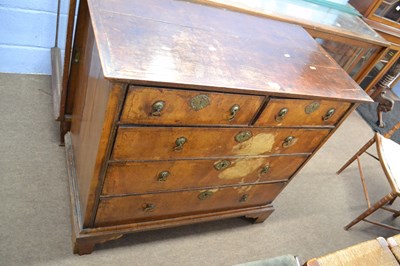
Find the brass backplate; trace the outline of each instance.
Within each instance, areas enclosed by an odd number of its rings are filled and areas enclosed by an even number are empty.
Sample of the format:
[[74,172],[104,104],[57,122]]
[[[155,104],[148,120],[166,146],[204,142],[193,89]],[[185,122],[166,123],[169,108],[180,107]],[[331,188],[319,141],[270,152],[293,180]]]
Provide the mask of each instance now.
[[211,197],[213,194],[213,192],[211,191],[203,191],[205,192],[201,192],[198,196],[198,197],[200,200],[204,200]]
[[200,110],[204,108],[210,104],[210,100],[208,96],[204,94],[200,94],[192,98],[190,103],[193,110],[194,109],[196,111]]
[[249,196],[248,194],[245,194],[240,198],[239,202],[246,202],[248,200]]
[[214,164],[214,168],[219,171],[222,170],[223,170],[227,168],[231,165],[231,162],[227,160],[221,160],[215,163]]
[[306,114],[310,114],[317,110],[320,106],[320,103],[318,102],[314,102],[306,106],[305,111]]
[[241,131],[243,132],[239,132],[235,137],[235,140],[240,143],[248,140],[252,137],[252,135],[251,131]]

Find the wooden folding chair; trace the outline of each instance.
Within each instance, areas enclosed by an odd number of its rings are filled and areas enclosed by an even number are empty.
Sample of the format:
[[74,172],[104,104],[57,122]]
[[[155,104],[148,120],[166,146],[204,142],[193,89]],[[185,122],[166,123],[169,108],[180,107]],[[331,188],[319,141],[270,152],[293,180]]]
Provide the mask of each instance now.
[[[395,217],[400,216],[400,211],[384,206],[387,204],[391,205],[396,198],[400,196],[400,145],[389,138],[400,128],[400,122],[398,122],[390,131],[383,135],[376,133],[373,138],[366,143],[348,162],[344,164],[337,174],[339,174],[344,170],[355,160],[357,160],[359,171],[364,192],[368,207],[365,211],[349,224],[345,226],[345,230],[347,230],[362,220],[369,223],[398,231],[400,231],[400,228],[392,226],[379,222],[367,219],[367,217],[379,209],[383,209],[392,212]],[[376,159],[380,161],[381,166],[391,187],[391,192],[371,206],[368,194],[364,176],[359,158],[364,152]],[[377,157],[366,151],[376,142],[376,148],[379,156]]]

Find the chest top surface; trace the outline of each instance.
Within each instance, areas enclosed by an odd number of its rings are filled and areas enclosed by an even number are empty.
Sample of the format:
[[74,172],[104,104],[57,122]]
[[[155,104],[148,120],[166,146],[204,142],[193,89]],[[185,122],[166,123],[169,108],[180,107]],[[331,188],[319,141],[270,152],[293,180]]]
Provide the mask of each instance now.
[[318,45],[306,31],[299,26],[194,3],[189,1],[175,0],[88,0],[91,19],[105,78],[131,82],[136,84],[230,91],[288,96],[304,98],[310,97],[338,99],[359,102],[371,100],[335,61]]
[[[361,40],[367,43],[373,43],[387,47],[389,45],[385,39],[372,29],[357,15],[340,10],[334,8],[335,3],[320,3],[316,4],[311,1],[297,0],[249,0],[245,1],[241,0],[193,0],[193,1],[206,3],[210,5],[215,5],[229,9],[233,8],[242,12],[250,12],[285,21],[301,25],[307,28],[311,28],[335,35],[343,36],[347,38]],[[347,6],[343,8],[351,9]],[[340,4],[335,5],[340,6]]]

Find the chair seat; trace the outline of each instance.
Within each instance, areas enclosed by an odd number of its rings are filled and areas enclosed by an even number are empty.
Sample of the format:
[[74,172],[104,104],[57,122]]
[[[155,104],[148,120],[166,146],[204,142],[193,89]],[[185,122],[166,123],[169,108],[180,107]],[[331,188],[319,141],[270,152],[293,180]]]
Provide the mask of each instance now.
[[378,152],[383,169],[388,179],[391,184],[393,190],[400,194],[400,145],[390,139],[386,138],[381,135],[377,133],[376,135],[377,145]]
[[392,252],[398,261],[399,263],[400,261],[400,245],[399,247],[400,241],[400,234],[396,235],[387,239],[387,241]]
[[309,266],[371,266],[384,265],[386,266],[399,265],[395,257],[389,248],[388,244],[384,238],[380,237],[376,239],[360,243],[344,249],[316,258],[309,260],[306,265]]

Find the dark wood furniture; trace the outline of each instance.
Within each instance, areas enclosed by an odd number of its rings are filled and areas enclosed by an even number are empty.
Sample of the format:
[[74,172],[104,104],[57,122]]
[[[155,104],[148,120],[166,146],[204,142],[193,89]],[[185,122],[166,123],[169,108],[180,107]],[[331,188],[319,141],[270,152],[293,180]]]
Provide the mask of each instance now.
[[362,88],[366,90],[373,99],[380,103],[377,109],[378,115],[378,123],[380,127],[384,127],[385,123],[382,119],[382,112],[391,110],[395,100],[400,100],[391,90],[399,80],[400,54],[400,26],[399,22],[400,16],[400,1],[396,0],[352,0],[349,2],[365,16],[364,20],[377,32],[391,44],[378,60],[373,68],[369,72],[362,76],[362,79],[359,83]]
[[301,27],[294,25],[188,2],[175,0],[127,1],[90,0],[81,2],[68,87],[67,101],[73,104],[71,130],[65,137],[71,195],[74,253],[85,254],[92,252],[94,244],[118,238],[127,233],[182,225],[232,217],[244,216],[261,223],[274,211],[272,203],[275,198],[359,103],[371,101],[368,96]]
[[400,0],[350,0],[349,3],[357,9],[364,17],[382,24],[385,24],[392,27],[400,28]]
[[[364,19],[372,28],[388,41],[390,42],[390,45],[379,60],[375,65],[363,78],[360,83],[360,85],[364,90],[370,94],[373,99],[376,99],[382,91],[381,86],[377,86],[378,82],[385,78],[385,74],[391,74],[387,72],[400,64],[400,29],[394,28],[378,22],[368,19]],[[394,76],[395,80],[392,80],[391,86],[397,83],[398,77]]]
[[[400,228],[394,227],[390,225],[368,219],[369,216],[379,209],[383,209],[393,213],[394,217],[398,217],[400,215],[400,211],[384,206],[388,204],[391,205],[400,194],[400,167],[398,159],[400,155],[400,145],[389,138],[400,128],[400,122],[399,122],[383,136],[378,133],[375,133],[374,137],[365,144],[349,161],[344,164],[337,174],[339,174],[343,171],[353,162],[357,160],[359,171],[368,208],[364,212],[345,227],[345,231],[349,229],[360,221],[364,221],[376,225],[398,231],[400,231]],[[387,181],[391,188],[390,192],[377,202],[371,205],[368,194],[364,176],[359,158],[365,152],[379,161],[385,175]],[[366,151],[375,143],[378,154],[378,158]]]

